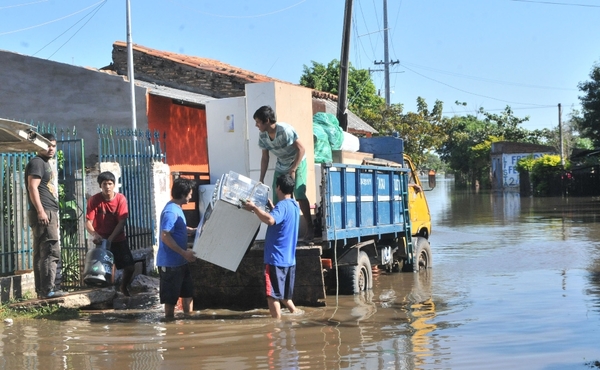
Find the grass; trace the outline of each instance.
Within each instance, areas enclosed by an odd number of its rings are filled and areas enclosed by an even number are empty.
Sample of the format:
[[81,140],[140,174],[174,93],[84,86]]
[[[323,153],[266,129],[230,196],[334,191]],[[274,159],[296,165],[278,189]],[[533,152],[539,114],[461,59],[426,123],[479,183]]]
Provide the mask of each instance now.
[[77,319],[81,317],[81,313],[78,309],[61,307],[56,304],[50,304],[42,303],[38,305],[24,306],[19,306],[18,303],[27,299],[27,296],[22,299],[8,302],[8,303],[0,305],[0,320],[8,319],[9,318],[14,320],[25,319],[38,319],[57,320],[61,321],[64,320]]

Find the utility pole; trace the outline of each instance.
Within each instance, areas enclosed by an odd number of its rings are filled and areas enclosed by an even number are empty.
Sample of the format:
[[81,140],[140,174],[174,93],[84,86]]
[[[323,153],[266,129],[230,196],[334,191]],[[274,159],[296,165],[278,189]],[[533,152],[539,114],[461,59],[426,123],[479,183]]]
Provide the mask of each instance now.
[[345,6],[343,30],[340,64],[340,76],[338,88],[338,105],[337,116],[340,126],[343,131],[347,131],[347,96],[348,84],[349,62],[350,39],[351,33],[351,26],[352,14],[353,0],[346,0]]
[[387,7],[387,0],[383,0],[383,5],[384,27],[384,61],[376,62],[373,63],[377,65],[384,64],[385,82],[385,98],[386,106],[390,106],[390,91],[389,66],[395,64],[399,63],[399,60],[393,61],[390,62],[389,58],[388,37],[388,30]]
[[127,42],[128,64],[128,76],[130,87],[131,110],[132,128],[134,132],[134,138],[137,137],[135,132],[137,128],[136,119],[135,89],[134,76],[133,54],[132,47],[131,25],[130,4],[130,0],[126,0],[126,20]]
[[562,122],[561,115],[562,117],[561,110],[561,105],[559,102],[558,107],[558,118],[559,130],[560,150],[560,154],[561,164],[564,170],[565,161],[564,158],[564,154],[563,133]]

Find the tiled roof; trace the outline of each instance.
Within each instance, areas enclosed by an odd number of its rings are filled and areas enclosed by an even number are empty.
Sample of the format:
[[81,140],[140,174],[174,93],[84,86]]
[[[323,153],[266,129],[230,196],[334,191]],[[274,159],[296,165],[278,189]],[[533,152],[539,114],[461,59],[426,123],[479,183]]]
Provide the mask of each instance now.
[[[169,60],[196,68],[221,74],[240,78],[246,80],[250,83],[271,82],[275,81],[289,84],[289,82],[283,81],[267,76],[248,71],[216,60],[164,51],[148,48],[134,43],[131,48],[142,53]],[[116,41],[113,45],[121,47],[127,47],[127,43],[120,41]]]
[[[159,58],[186,65],[195,68],[234,77],[246,81],[247,83],[278,82],[287,84],[296,85],[289,82],[280,80],[264,75],[259,74],[249,71],[212,59],[186,55],[153,49],[139,45],[133,43],[132,47],[135,51]],[[367,134],[372,134],[378,132],[349,110],[348,113],[348,130],[356,133]],[[333,94],[312,89],[312,98],[325,102],[327,113],[337,114],[337,96]],[[160,95],[160,87],[153,83],[152,86],[145,86],[152,90],[155,94]],[[116,41],[113,46],[127,48],[127,42]],[[165,96],[169,96],[175,93],[172,88],[169,92],[163,87]],[[199,94],[196,98],[200,97],[200,100],[209,97]]]

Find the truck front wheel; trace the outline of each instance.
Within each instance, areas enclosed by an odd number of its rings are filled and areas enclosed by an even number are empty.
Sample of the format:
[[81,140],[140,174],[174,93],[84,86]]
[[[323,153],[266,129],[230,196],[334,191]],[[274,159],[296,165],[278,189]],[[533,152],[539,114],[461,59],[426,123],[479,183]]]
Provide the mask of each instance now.
[[363,291],[372,289],[372,271],[369,258],[366,252],[360,251],[358,257],[357,265],[346,265],[338,267],[339,275],[339,288],[340,294],[357,294]]
[[428,269],[432,267],[432,261],[431,250],[430,245],[427,239],[422,237],[416,237],[414,241],[415,259],[416,266],[409,263],[405,263],[403,267],[403,271],[408,272],[412,271],[417,272]]

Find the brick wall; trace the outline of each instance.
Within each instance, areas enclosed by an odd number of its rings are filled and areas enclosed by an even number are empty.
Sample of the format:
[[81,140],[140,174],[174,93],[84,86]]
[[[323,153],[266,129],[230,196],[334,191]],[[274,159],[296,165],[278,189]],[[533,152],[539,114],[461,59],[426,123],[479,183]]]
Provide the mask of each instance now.
[[[251,82],[240,76],[232,76],[202,69],[137,51],[133,49],[134,69],[134,78],[148,82],[154,83],[173,88],[220,98],[245,96],[245,83]],[[127,48],[117,45],[113,45],[112,57],[114,70],[121,75],[127,75]]]

